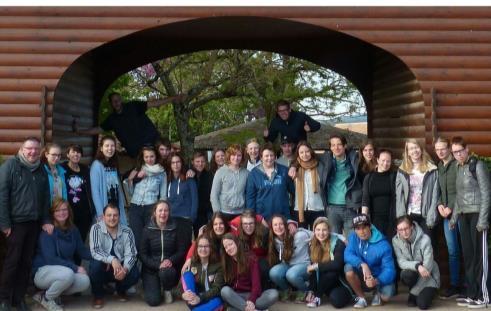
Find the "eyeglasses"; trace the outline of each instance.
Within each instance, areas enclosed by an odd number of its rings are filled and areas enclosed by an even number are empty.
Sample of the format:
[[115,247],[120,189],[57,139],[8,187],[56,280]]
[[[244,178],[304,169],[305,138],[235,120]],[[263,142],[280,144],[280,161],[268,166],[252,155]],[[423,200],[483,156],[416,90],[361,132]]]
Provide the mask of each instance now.
[[243,221],[242,226],[246,227],[250,227],[255,225],[255,223],[253,222],[247,222],[249,223],[244,222]]
[[48,155],[52,156],[53,157],[57,157],[55,158],[61,157],[61,154],[53,154],[49,153]]
[[456,155],[462,154],[465,153],[466,149],[464,148],[462,149],[452,151],[453,154]]
[[399,228],[398,227],[397,232],[406,232],[410,230],[412,228],[408,226],[409,227]]
[[210,245],[198,245],[197,248],[200,249],[209,249],[210,247]]

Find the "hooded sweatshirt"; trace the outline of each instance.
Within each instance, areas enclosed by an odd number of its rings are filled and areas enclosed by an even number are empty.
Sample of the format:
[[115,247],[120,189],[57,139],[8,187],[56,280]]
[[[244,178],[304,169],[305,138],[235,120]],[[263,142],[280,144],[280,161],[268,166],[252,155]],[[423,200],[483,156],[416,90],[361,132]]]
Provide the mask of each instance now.
[[[287,264],[291,265],[302,264],[310,264],[309,246],[313,235],[312,231],[307,230],[303,228],[298,228],[298,229],[294,236],[293,245],[294,250],[292,256]],[[284,260],[282,255],[284,251],[284,242],[278,238],[274,238],[275,248],[278,253],[278,259],[283,262]]]
[[392,242],[399,267],[403,270],[408,270],[417,272],[417,265],[422,264],[431,274],[431,276],[427,278],[419,277],[417,283],[410,289],[410,293],[416,296],[426,287],[440,288],[440,274],[438,266],[433,257],[433,251],[430,238],[423,231],[419,225],[415,222],[412,223],[414,225],[412,234],[408,240],[404,240],[397,235],[393,237]]
[[225,165],[218,169],[214,177],[210,197],[212,207],[214,212],[219,212],[237,215],[243,212],[245,205],[245,194],[246,184],[249,173],[247,169],[241,167],[237,171],[233,170],[226,165]]
[[371,227],[371,237],[367,240],[361,240],[354,231],[349,235],[348,242],[344,255],[345,263],[349,264],[355,268],[361,269],[361,263],[366,263],[373,275],[379,282],[381,286],[388,285],[394,283],[396,274],[395,270],[394,259],[392,255],[392,249],[389,243],[380,231],[373,225]]

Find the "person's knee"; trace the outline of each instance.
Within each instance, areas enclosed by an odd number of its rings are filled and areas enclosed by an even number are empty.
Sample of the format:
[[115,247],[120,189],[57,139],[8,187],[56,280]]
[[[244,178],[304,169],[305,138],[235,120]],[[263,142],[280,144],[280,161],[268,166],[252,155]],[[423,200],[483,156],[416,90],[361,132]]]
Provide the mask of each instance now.
[[172,267],[168,268],[167,268],[159,270],[159,277],[162,283],[165,284],[169,284],[169,286],[174,286],[177,281],[177,277],[178,275],[176,269]]
[[56,280],[62,282],[64,285],[65,283],[67,287],[71,285],[75,280],[75,274],[72,269],[71,269],[64,267],[60,267],[60,269],[54,273],[56,273]]
[[230,296],[234,292],[232,288],[228,286],[224,286],[221,290],[221,296],[224,300],[225,299]]
[[416,300],[418,308],[422,310],[426,310],[430,308],[431,304],[431,299],[426,299],[422,297],[418,296]]
[[418,280],[418,273],[414,271],[408,270],[402,270],[400,274],[401,280],[402,282],[410,288],[414,286]]
[[280,279],[284,277],[283,270],[280,266],[276,265],[277,266],[273,266],[269,271],[269,273],[270,279],[274,281]]

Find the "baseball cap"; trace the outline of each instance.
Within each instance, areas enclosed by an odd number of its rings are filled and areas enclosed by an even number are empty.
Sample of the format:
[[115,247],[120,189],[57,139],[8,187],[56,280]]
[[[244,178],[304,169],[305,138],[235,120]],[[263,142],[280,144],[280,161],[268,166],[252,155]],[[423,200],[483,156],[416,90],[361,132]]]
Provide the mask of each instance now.
[[355,216],[352,221],[353,223],[353,227],[355,228],[362,225],[369,225],[371,224],[369,216],[364,214],[360,214],[356,216]]

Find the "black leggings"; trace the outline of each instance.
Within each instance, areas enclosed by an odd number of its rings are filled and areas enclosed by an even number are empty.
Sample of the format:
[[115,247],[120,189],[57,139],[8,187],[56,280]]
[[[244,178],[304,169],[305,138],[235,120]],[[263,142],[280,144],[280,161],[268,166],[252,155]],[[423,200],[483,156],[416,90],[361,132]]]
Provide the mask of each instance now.
[[[414,301],[421,310],[425,310],[429,308],[436,293],[437,289],[433,287],[426,287],[416,296],[409,294],[409,299]],[[414,271],[408,270],[401,270],[401,281],[411,289],[417,282],[419,277],[419,273]]]
[[352,298],[351,294],[347,288],[343,286],[339,280],[339,274],[334,272],[319,273],[319,278],[317,281],[317,273],[313,272],[310,276],[309,284],[311,289],[316,297],[320,297],[324,294],[328,295],[330,303],[336,308],[343,308],[351,302]]

